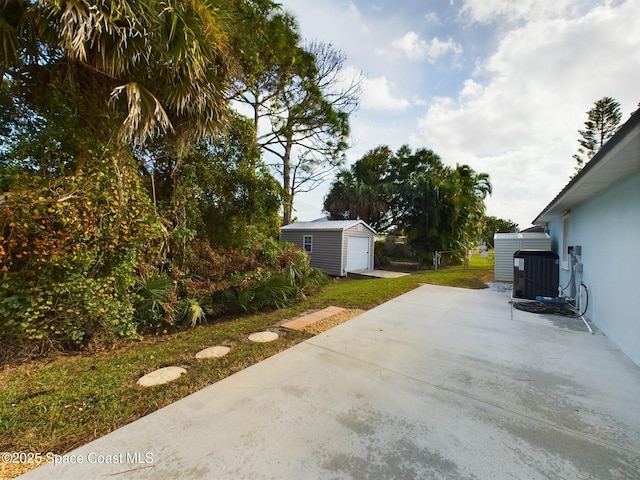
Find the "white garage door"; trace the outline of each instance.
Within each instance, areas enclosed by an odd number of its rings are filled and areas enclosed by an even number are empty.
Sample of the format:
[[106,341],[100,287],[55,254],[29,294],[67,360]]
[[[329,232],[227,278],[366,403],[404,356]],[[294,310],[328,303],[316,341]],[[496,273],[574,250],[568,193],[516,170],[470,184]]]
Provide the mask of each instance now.
[[369,262],[370,242],[368,237],[347,236],[347,271],[365,270],[369,269]]

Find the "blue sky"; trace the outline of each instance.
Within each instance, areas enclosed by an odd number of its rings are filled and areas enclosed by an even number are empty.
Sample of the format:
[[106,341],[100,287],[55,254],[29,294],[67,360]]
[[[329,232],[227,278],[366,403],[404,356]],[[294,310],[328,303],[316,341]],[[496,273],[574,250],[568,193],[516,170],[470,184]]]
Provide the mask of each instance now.
[[[347,165],[356,161],[367,151],[379,145],[388,145],[394,150],[405,144],[433,149],[448,164],[464,163],[491,176],[494,192],[487,202],[487,214],[513,220],[525,229],[567,182],[574,169],[578,134],[594,101],[608,95],[621,102],[624,122],[640,103],[640,2],[636,0],[619,1],[571,0],[398,0],[363,1],[359,0],[280,0],[283,7],[297,17],[303,38],[331,43],[347,56],[347,68],[355,74],[361,71],[363,92],[358,110],[351,116],[351,147],[347,153]],[[294,215],[300,220],[310,220],[321,216],[322,202],[331,180],[314,191],[297,196]]]

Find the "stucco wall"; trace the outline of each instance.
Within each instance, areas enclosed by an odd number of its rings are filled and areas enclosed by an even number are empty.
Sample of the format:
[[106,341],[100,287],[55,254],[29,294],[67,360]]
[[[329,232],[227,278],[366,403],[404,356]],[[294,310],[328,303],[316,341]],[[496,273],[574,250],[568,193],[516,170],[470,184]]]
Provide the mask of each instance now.
[[[589,292],[589,304],[586,316],[591,320],[636,363],[640,365],[640,178],[640,170],[577,207],[573,208],[569,214],[570,245],[579,245],[583,248],[580,260],[584,267],[582,279]],[[554,250],[561,256],[562,236],[562,217],[556,217],[548,225]],[[570,277],[570,271],[560,268],[560,286],[566,285]]]

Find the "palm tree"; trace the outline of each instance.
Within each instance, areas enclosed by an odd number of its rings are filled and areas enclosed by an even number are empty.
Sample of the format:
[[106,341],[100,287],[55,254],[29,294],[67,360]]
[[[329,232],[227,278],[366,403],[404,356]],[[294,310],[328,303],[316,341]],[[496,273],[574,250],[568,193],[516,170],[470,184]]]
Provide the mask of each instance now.
[[412,180],[406,192],[411,192],[411,206],[403,214],[403,224],[411,242],[425,260],[435,251],[451,250],[456,257],[463,258],[463,253],[478,239],[484,213],[484,200],[491,190],[488,174],[478,174],[467,165],[458,165],[455,169],[445,166],[440,162],[433,158],[428,167]]
[[124,141],[142,143],[162,133],[171,132],[179,145],[217,133],[225,123],[228,91],[231,83],[234,66],[229,47],[229,33],[224,15],[207,0],[146,1],[64,2],[49,0],[38,1],[4,0],[0,21],[0,69],[35,99],[52,81],[76,95],[92,98],[96,111],[94,121],[116,114],[121,120],[121,137]]
[[349,169],[342,169],[338,172],[330,190],[325,198],[324,210],[335,218],[362,219],[377,230],[384,230],[388,225],[389,200],[390,185],[386,180],[388,172],[390,150],[386,147],[377,147],[366,154]]
[[[457,203],[455,223],[455,249],[466,252],[480,237],[485,210],[484,200],[493,190],[487,173],[477,173],[467,165],[457,165],[453,175],[458,191],[455,197]],[[464,255],[466,267],[467,254]]]
[[351,171],[347,169],[340,169],[336,174],[336,178],[332,184],[331,187],[324,200],[323,209],[332,219],[347,219],[351,218],[351,213],[355,206],[355,180]]

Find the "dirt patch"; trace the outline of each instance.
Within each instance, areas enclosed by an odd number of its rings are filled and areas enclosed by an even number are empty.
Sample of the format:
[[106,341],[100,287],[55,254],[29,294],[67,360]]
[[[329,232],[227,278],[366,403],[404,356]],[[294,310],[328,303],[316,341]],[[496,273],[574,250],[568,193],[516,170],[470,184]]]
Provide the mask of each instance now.
[[495,282],[494,272],[488,272],[488,273],[479,277],[479,280],[485,283]]
[[17,463],[10,463],[0,462],[0,480],[10,480],[15,478],[35,468],[41,464]]
[[302,330],[313,335],[316,335],[347,321],[365,312],[364,310],[356,309],[351,309],[337,314],[318,321],[307,326]]
[[391,271],[402,272],[408,273],[418,271],[424,268],[422,266],[419,262],[397,262],[391,261],[379,266],[378,268]]

